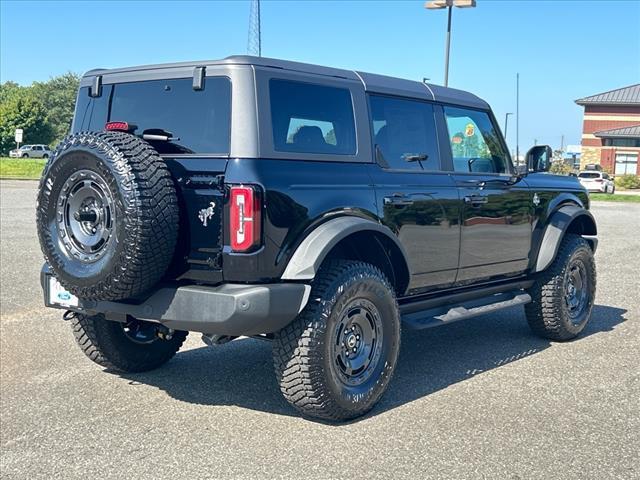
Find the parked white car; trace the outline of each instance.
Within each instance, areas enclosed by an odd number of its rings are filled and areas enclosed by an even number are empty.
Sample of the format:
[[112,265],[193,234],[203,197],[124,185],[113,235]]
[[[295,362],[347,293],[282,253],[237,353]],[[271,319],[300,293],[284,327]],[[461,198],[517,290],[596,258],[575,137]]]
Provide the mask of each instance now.
[[47,145],[38,144],[36,145],[24,145],[17,149],[11,150],[8,155],[13,158],[49,158],[52,153]]
[[579,172],[578,177],[581,184],[590,192],[613,193],[615,192],[615,184],[612,178],[607,173],[593,170]]

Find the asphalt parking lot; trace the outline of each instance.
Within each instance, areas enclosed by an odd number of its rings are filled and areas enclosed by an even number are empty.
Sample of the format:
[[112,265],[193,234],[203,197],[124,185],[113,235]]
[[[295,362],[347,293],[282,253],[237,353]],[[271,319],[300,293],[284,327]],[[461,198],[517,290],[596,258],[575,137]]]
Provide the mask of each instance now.
[[1,181],[0,271],[0,477],[8,478],[296,478],[348,479],[363,478],[640,479],[640,226],[640,204],[598,203],[592,206],[600,229],[597,299],[591,323],[579,339],[563,344],[538,339],[529,332],[521,307],[431,330],[404,333],[399,366],[386,396],[369,416],[347,425],[329,425],[300,418],[281,397],[272,370],[269,344],[248,338],[215,348],[205,347],[196,333],[190,336],[184,349],[165,368],[145,374],[117,375],[106,372],[83,356],[60,313],[43,308],[38,278],[41,259],[34,226],[35,182]]

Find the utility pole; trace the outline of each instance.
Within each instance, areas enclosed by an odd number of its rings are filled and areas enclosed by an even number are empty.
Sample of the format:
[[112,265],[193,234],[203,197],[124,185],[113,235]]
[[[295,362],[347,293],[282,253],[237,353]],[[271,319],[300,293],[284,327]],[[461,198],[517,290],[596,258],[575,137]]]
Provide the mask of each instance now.
[[452,10],[454,6],[460,8],[472,8],[476,6],[476,0],[434,0],[425,2],[424,8],[433,10],[448,8],[447,32],[446,36],[445,59],[444,82],[444,86],[447,88],[448,84],[449,62],[450,50],[451,26],[452,20]]
[[261,29],[260,6],[260,0],[251,0],[250,15],[247,50],[249,54],[260,57],[261,55]]
[[519,165],[519,73],[517,73],[516,78],[516,160]]
[[561,143],[560,150],[563,151],[564,151],[564,134],[562,134],[561,137]]

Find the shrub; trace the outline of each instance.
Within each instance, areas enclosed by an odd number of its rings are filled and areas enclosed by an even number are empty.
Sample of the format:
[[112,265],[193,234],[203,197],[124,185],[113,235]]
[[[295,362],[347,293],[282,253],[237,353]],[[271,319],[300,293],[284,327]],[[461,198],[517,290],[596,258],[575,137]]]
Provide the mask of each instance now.
[[554,174],[561,175],[568,175],[574,170],[571,166],[562,160],[557,160],[552,162],[549,172]]
[[640,189],[640,177],[632,174],[626,174],[615,177],[615,186],[624,189]]

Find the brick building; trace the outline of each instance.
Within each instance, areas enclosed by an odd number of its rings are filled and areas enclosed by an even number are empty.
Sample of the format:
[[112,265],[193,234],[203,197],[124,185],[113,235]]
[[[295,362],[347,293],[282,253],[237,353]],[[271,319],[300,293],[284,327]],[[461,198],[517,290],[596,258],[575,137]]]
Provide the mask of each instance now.
[[583,130],[581,143],[582,149],[580,162],[583,169],[586,164],[600,164],[604,170],[617,175],[628,173],[640,175],[640,163],[638,159],[640,155],[640,84],[636,84],[575,100],[578,105],[584,106],[584,113]]

